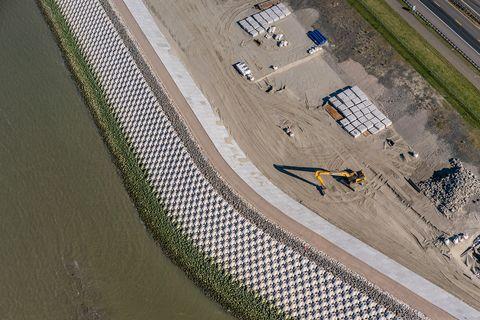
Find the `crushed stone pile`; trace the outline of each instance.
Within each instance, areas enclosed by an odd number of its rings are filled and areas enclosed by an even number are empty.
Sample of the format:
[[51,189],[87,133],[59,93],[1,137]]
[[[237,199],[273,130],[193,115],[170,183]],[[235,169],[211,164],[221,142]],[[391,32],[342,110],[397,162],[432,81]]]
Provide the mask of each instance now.
[[473,196],[480,194],[480,180],[474,176],[472,172],[464,167],[462,163],[456,158],[449,159],[450,167],[434,172],[431,178],[418,184],[423,193],[428,197],[432,199],[440,212],[447,215],[458,212],[469,200]]

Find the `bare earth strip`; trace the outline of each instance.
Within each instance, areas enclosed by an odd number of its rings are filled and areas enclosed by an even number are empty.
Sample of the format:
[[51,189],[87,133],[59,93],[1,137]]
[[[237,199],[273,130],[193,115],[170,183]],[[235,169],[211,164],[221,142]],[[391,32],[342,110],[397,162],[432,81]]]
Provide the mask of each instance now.
[[219,154],[190,108],[187,102],[166,70],[153,49],[132,17],[122,1],[114,1],[126,24],[138,43],[140,48],[158,77],[168,90],[170,95],[175,101],[181,113],[209,159],[215,167],[239,193],[269,218],[294,234],[300,236],[320,250],[343,263],[353,270],[365,276],[379,286],[412,306],[424,312],[433,318],[445,318],[446,314],[440,310],[411,292],[352,256],[288,217],[268,203],[243,182]]

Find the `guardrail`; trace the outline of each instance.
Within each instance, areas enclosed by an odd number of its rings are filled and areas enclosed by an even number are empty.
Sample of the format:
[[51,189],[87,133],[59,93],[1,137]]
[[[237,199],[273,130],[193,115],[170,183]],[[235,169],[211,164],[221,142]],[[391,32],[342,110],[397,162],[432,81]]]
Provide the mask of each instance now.
[[450,39],[440,30],[428,19],[417,10],[415,10],[415,5],[413,5],[410,1],[406,0],[402,0],[402,2],[406,4],[414,14],[418,16],[421,19],[428,25],[433,29],[446,41],[458,52],[470,63],[478,70],[480,71],[480,65],[479,65],[472,60],[465,52],[453,43],[454,42]]

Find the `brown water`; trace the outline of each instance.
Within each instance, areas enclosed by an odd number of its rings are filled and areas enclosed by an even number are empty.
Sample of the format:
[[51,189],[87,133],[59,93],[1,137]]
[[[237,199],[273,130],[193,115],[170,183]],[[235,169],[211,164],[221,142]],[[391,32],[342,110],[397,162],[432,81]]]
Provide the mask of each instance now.
[[148,235],[140,221],[94,124],[67,70],[51,33],[33,0],[0,0],[0,283],[0,319],[230,319],[219,306],[211,301],[170,262]]

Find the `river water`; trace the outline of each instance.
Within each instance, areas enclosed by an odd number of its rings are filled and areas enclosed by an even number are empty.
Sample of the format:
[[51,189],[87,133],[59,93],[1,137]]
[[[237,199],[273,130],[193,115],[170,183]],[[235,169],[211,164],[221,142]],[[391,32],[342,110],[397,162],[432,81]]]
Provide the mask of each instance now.
[[53,37],[34,0],[0,0],[0,288],[0,319],[10,319],[228,319],[232,318],[190,282],[181,271],[167,259],[145,230],[124,188],[114,165],[64,63]]

